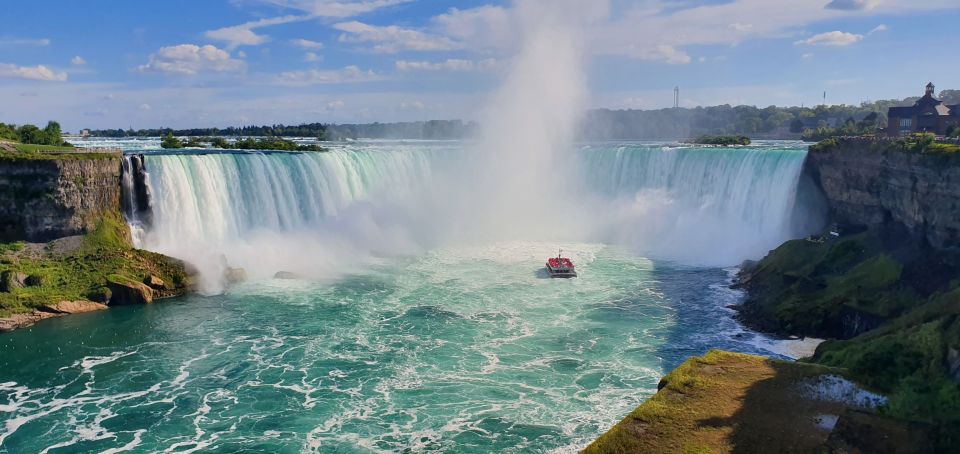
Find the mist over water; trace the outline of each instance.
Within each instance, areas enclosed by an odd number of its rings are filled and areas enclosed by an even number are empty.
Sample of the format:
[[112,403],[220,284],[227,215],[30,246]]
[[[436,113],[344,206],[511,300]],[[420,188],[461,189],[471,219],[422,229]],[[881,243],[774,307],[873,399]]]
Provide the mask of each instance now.
[[148,156],[146,162],[154,198],[152,228],[137,234],[142,247],[186,259],[201,271],[200,290],[208,295],[223,292],[225,267],[243,267],[253,279],[266,279],[283,270],[317,280],[336,279],[392,256],[415,255],[437,248],[529,240],[554,244],[596,242],[622,246],[640,255],[697,265],[728,266],[759,256],[792,235],[791,216],[804,150],[791,144],[773,144],[737,149],[706,148],[668,144],[573,144],[587,94],[583,47],[585,26],[606,13],[606,4],[569,0],[562,4],[528,1],[518,2],[522,42],[497,88],[481,111],[482,134],[474,143],[383,143],[332,145],[333,152],[317,154],[231,154]]

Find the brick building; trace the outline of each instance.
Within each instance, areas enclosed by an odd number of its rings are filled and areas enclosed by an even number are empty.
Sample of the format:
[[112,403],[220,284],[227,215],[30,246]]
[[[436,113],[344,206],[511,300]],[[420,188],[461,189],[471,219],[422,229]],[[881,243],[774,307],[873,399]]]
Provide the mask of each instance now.
[[949,106],[934,97],[935,86],[930,82],[926,87],[926,93],[913,106],[903,107],[891,107],[888,112],[888,126],[887,131],[890,136],[897,136],[918,132],[929,132],[939,135],[946,135],[951,126],[960,125],[960,105]]

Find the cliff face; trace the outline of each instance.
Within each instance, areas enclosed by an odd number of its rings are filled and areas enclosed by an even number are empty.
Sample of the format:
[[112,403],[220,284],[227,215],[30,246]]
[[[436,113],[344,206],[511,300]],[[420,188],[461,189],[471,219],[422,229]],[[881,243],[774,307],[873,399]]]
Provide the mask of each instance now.
[[87,233],[106,212],[119,212],[121,196],[121,166],[119,157],[102,157],[96,159],[0,160],[0,240],[11,241],[23,240],[35,242],[46,241],[62,237]]
[[850,139],[838,141],[836,146],[823,151],[811,150],[805,163],[804,172],[822,191],[828,205],[831,219],[841,224],[897,229],[926,240],[933,248],[946,249],[960,247],[960,157],[952,154],[926,154],[879,150],[866,141]]

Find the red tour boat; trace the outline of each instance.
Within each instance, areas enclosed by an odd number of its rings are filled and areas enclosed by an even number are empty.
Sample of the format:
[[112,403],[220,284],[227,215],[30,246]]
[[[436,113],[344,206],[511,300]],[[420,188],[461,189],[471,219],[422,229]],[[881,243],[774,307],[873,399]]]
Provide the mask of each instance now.
[[570,259],[562,256],[562,250],[560,250],[557,257],[548,258],[546,265],[546,269],[551,277],[568,278],[573,277],[577,277],[577,274],[575,270],[575,266]]

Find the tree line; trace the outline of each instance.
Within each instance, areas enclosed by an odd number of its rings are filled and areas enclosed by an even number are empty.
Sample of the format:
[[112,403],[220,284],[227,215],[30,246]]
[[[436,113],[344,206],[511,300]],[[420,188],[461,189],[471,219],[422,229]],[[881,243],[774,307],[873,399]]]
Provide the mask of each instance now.
[[59,123],[55,121],[50,121],[43,129],[31,124],[19,125],[0,123],[0,139],[29,144],[59,146],[69,146],[71,145],[63,140],[61,127]]
[[[750,137],[791,138],[802,137],[810,141],[841,134],[860,134],[878,131],[886,127],[888,108],[896,106],[912,105],[919,97],[910,97],[900,100],[883,100],[852,105],[823,105],[812,107],[767,107],[722,105],[718,106],[687,108],[669,108],[653,110],[621,110],[599,109],[587,112],[577,131],[580,138],[586,140],[645,140],[693,138],[705,135],[742,135]],[[308,137],[324,140],[338,140],[363,138],[384,139],[420,139],[429,140],[460,139],[473,136],[479,129],[478,123],[458,120],[433,120],[427,121],[388,123],[348,124],[307,123],[293,126],[284,124],[219,128],[112,130],[93,130],[90,135],[103,137],[224,136]],[[960,90],[943,90],[939,97],[947,104],[960,104]]]
[[178,129],[166,128],[131,130],[133,129],[90,130],[90,136],[119,138],[128,137],[164,137],[170,135],[176,137],[211,137],[215,136],[228,137],[289,137],[316,138],[320,140],[339,140],[365,138],[384,139],[404,139],[447,140],[460,139],[471,135],[477,130],[477,124],[472,122],[466,123],[460,120],[432,120],[412,122],[355,124],[343,124],[307,123],[293,126],[280,124],[271,125],[218,128],[198,128]]

